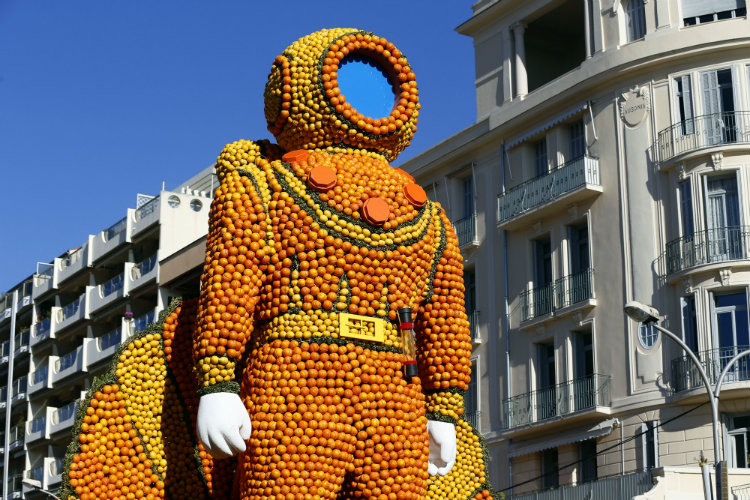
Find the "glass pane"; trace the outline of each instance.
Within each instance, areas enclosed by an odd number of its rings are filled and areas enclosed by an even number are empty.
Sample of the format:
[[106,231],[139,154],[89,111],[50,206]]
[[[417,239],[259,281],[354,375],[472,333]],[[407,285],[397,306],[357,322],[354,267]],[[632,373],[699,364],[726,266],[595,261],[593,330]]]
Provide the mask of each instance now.
[[725,312],[716,314],[716,321],[718,330],[719,344],[721,348],[731,347],[735,346],[733,312]]
[[739,434],[731,436],[734,440],[735,450],[735,467],[748,467],[748,453],[746,449],[746,444],[747,434]]

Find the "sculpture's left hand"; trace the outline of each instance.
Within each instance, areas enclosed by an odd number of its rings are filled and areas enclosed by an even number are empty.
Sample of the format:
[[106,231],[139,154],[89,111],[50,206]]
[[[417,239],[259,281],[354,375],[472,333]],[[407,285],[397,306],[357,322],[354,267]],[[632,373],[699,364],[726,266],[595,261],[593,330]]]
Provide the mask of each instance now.
[[429,437],[429,452],[428,471],[430,475],[447,475],[455,463],[457,449],[456,434],[455,425],[450,423],[432,420],[428,420],[427,425],[427,429]]

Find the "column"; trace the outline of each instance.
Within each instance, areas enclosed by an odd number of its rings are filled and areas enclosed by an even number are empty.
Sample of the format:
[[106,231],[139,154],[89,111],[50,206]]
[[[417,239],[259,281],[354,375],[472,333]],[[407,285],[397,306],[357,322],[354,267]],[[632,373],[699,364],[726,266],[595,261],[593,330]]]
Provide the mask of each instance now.
[[514,33],[515,47],[515,66],[516,64],[515,78],[516,96],[522,99],[528,94],[528,80],[527,76],[525,52],[524,35],[524,31],[526,27],[526,23],[518,22],[511,26]]
[[512,60],[513,57],[512,42],[510,31],[510,27],[505,27],[502,32],[503,48],[503,68],[502,75],[503,97],[503,102],[511,102],[513,95],[513,83]]
[[585,38],[585,47],[586,59],[590,58],[592,54],[591,39],[591,17],[590,0],[583,0],[584,6],[584,16]]

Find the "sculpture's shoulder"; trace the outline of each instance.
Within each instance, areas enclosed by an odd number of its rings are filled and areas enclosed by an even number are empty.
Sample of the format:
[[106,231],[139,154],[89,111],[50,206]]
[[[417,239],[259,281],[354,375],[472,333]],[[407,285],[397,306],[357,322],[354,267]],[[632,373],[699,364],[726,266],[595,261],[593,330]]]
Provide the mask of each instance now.
[[237,172],[261,175],[264,170],[264,166],[270,162],[277,160],[282,156],[283,150],[277,145],[265,139],[256,141],[241,139],[234,142],[227,144],[222,150],[217,159],[215,166],[217,175],[221,181],[231,172]]

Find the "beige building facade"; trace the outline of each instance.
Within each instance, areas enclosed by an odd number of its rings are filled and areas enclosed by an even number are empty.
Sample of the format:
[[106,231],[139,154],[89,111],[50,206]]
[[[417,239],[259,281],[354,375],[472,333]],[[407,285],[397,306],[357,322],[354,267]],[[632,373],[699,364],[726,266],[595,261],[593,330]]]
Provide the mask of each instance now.
[[[750,293],[750,26],[744,0],[600,0],[541,1],[483,0],[473,4],[474,15],[456,29],[474,40],[476,73],[477,123],[402,165],[444,207],[458,233],[465,261],[466,302],[474,333],[474,376],[465,411],[478,423],[489,445],[494,486],[517,498],[573,498],[591,491],[594,498],[704,498],[702,489],[689,486],[702,459],[714,463],[711,409],[698,373],[675,342],[627,318],[622,307],[632,299],[655,306],[664,317],[660,325],[676,333],[698,355],[713,385],[731,358],[750,348],[748,309]],[[720,396],[720,457],[728,462],[730,484],[739,499],[750,482],[750,357],[743,357],[729,371]]]

